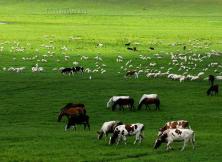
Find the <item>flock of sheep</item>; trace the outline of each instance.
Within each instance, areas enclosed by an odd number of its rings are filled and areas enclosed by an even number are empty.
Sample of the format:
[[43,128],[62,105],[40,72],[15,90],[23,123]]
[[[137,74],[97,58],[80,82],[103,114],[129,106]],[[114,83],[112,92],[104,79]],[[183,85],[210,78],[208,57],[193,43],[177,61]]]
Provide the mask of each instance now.
[[[217,60],[221,60],[222,53],[213,50],[201,54],[195,51],[195,49],[208,49],[210,44],[204,43],[202,45],[200,41],[189,41],[188,45],[192,47],[191,49],[184,48],[182,52],[178,50],[175,53],[171,52],[165,52],[161,51],[155,54],[139,54],[140,50],[133,54],[133,59],[129,59],[125,56],[120,54],[114,58],[117,66],[120,69],[115,71],[122,76],[126,77],[133,77],[137,78],[142,77],[153,78],[164,77],[173,80],[177,80],[181,82],[188,80],[192,80],[207,79],[208,74],[215,74],[217,80],[222,80],[222,64]],[[54,71],[59,72],[68,66],[84,66],[84,72],[90,74],[91,79],[94,73],[102,74],[109,72],[106,67],[110,64],[106,64],[106,58],[102,58],[102,55],[93,56],[73,55],[69,54],[74,50],[65,46],[57,47],[53,44],[54,40],[50,38],[47,43],[39,46],[39,48],[32,48],[30,42],[22,46],[20,42],[13,41],[15,42],[6,41],[0,44],[0,56],[11,52],[14,56],[11,61],[12,65],[18,61],[21,62],[30,62],[34,65],[32,67],[24,66],[19,67],[17,66],[1,67],[0,71],[20,73],[26,71],[30,71],[34,73],[39,72]],[[24,55],[21,59],[21,53],[25,53],[27,48],[33,50],[32,56],[25,57]],[[54,67],[50,70],[47,64],[50,62],[55,62],[55,64],[61,64],[61,66]],[[103,48],[103,43],[98,43],[95,47]],[[61,54],[59,58],[56,54],[56,49],[59,49]],[[179,46],[179,43],[175,43],[170,46]],[[153,42],[152,46],[159,46]],[[152,47],[152,52],[154,52],[154,48]],[[138,41],[135,45],[139,45]]]

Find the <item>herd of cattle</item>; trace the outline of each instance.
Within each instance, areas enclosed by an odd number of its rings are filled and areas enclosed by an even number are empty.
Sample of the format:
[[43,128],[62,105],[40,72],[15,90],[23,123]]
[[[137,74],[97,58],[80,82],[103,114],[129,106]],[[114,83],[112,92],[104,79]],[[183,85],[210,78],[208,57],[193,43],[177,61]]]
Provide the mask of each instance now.
[[[184,142],[183,146],[181,150],[183,151],[186,146],[190,141],[194,150],[195,136],[194,132],[191,128],[188,121],[184,120],[180,120],[176,121],[172,121],[168,122],[161,128],[160,128],[153,148],[157,149],[163,143],[167,143],[167,150],[171,149],[170,144],[175,141],[182,141]],[[144,129],[144,124],[140,123],[130,124],[125,124],[120,121],[107,121],[109,122],[104,122],[101,128],[98,132],[98,140],[102,139],[103,136],[107,137],[109,133],[113,133],[112,134],[109,140],[109,144],[119,144],[122,140],[126,145],[127,136],[135,136],[134,144],[141,143],[144,137],[143,131]],[[60,112],[58,117],[58,121],[62,121],[61,120],[63,116],[67,116],[68,121],[65,127],[65,131],[72,127],[76,128],[76,124],[84,124],[84,131],[87,126],[90,131],[89,117],[86,113],[85,104],[79,104],[69,103],[62,108]],[[128,108],[133,111],[134,107],[134,99],[129,96],[113,96],[108,100],[107,104],[107,108],[111,108],[113,112],[118,106],[120,111],[125,109],[123,108]],[[139,101],[138,108],[136,109],[140,110],[143,105],[150,109],[149,105],[155,104],[156,110],[160,110],[160,100],[158,94],[143,94]],[[214,85],[215,77],[210,74],[208,79],[211,86],[207,91],[207,95],[218,94],[219,90],[219,85]],[[78,67],[79,71],[81,71],[81,67]]]
[[[170,144],[175,141],[182,141],[184,142],[183,146],[181,150],[183,150],[190,141],[194,149],[195,136],[194,132],[191,128],[188,121],[184,120],[179,120],[177,121],[173,121],[167,122],[164,126],[160,128],[154,146],[155,150],[163,143],[167,143],[167,150],[171,149]],[[129,124],[125,124],[120,121],[108,121],[104,122],[100,130],[97,132],[99,141],[105,135],[105,141],[109,133],[113,133],[112,134],[109,140],[109,145],[115,144],[119,144],[122,140],[126,145],[127,136],[135,136],[134,144],[141,143],[144,138],[143,132],[145,127],[142,123]],[[60,122],[63,116],[67,116],[68,121],[65,127],[65,131],[73,127],[76,131],[76,124],[84,124],[84,131],[87,126],[90,131],[89,117],[86,113],[85,104],[79,104],[69,103],[61,109],[58,118],[58,122]],[[132,110],[134,101],[131,97],[127,96],[113,96],[107,103],[107,108],[111,107],[113,111],[118,105],[121,111],[124,107],[128,107]],[[159,109],[160,100],[157,94],[145,94],[140,98],[138,109],[142,109],[141,108],[144,103],[147,107],[150,104],[156,104],[156,109]]]

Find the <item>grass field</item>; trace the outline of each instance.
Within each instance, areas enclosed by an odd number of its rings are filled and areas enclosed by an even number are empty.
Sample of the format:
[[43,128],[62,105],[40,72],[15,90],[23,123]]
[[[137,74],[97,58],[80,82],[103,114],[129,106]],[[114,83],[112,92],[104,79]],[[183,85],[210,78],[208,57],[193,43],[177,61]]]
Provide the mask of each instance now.
[[[222,101],[221,93],[217,96],[206,96],[206,91],[209,87],[208,82],[202,79],[193,81],[173,81],[166,78],[148,78],[143,74],[137,79],[132,78],[128,79],[123,78],[125,73],[121,68],[127,61],[132,60],[132,69],[141,65],[145,67],[152,62],[156,62],[158,71],[161,67],[168,69],[171,55],[183,53],[188,56],[198,54],[204,56],[211,52],[216,51],[221,55],[208,58],[198,64],[197,68],[188,71],[195,76],[214,61],[222,65],[222,12],[222,1],[218,0],[137,0],[121,1],[115,0],[101,1],[103,0],[65,1],[60,0],[42,1],[38,0],[34,1],[0,0],[0,42],[0,141],[0,161],[59,161],[92,161],[96,162],[111,161],[188,162],[218,162],[222,160],[222,139],[221,131],[222,113],[221,109]],[[181,143],[173,143],[174,150],[167,152],[164,146],[157,150],[153,150],[153,144],[158,130],[165,122],[179,119],[188,120],[196,134],[196,148],[194,152],[189,144],[184,152],[180,152]],[[133,145],[133,137],[128,137],[128,145],[110,146],[104,140],[98,141],[96,131],[100,129],[103,121],[120,120],[126,123],[133,123],[140,122],[145,124],[145,139],[141,145]],[[112,95],[131,95],[137,103],[143,93],[156,93],[160,96],[161,104],[159,112],[142,110],[133,112],[127,110],[123,112],[117,111],[113,112],[106,108],[106,103]],[[87,113],[90,117],[91,131],[84,131],[82,126],[78,126],[76,131],[63,131],[66,123],[65,117],[59,124],[57,117],[59,109],[69,102],[80,102],[86,105]],[[75,60],[86,68],[95,69],[103,64],[106,71],[103,75],[99,73],[87,73],[83,75],[65,76],[51,69],[55,68],[72,66]],[[221,75],[222,69],[218,66],[205,72],[204,77],[210,74]],[[23,73],[15,73],[4,69],[23,66],[26,68]],[[31,68],[37,63],[45,69],[42,73],[32,73]],[[124,44],[130,42],[137,47],[138,51],[128,51]],[[151,60],[140,60],[138,55],[149,56]],[[117,63],[116,59],[118,55],[124,56],[123,62]],[[67,7],[75,12],[87,11],[85,13],[66,13]],[[179,74],[178,67],[174,66],[172,72]],[[95,61],[95,56],[101,57],[104,61]],[[87,56],[89,60],[81,60],[81,56]],[[155,54],[160,54],[163,59],[157,59]],[[95,45],[102,43],[103,47],[99,48]],[[183,50],[183,45],[187,45],[187,50]],[[221,85],[221,81],[216,81],[217,84]],[[148,50],[152,46],[155,50]],[[48,62],[41,62],[44,58]],[[88,80],[90,75],[93,80]]]

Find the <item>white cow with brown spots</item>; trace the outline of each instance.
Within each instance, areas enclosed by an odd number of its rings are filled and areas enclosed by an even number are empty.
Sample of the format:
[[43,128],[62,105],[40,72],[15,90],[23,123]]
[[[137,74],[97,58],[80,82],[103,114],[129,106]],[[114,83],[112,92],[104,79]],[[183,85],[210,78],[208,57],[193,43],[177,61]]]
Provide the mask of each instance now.
[[179,120],[177,121],[171,121],[166,123],[163,127],[159,129],[158,136],[164,132],[165,130],[170,129],[176,129],[177,128],[182,129],[189,128],[190,129],[191,128],[188,121],[184,120]]
[[183,147],[182,146],[181,151],[183,151],[189,141],[192,145],[194,150],[195,136],[194,131],[190,129],[167,129],[157,138],[155,142],[154,147],[156,149],[163,143],[167,143],[167,145],[166,150],[173,149],[169,145],[175,141],[179,142],[182,141],[184,142]]
[[126,140],[127,140],[126,136],[131,136],[135,135],[135,139],[134,144],[136,144],[138,140],[140,144],[141,143],[143,138],[143,136],[144,124],[139,123],[137,123],[135,124],[120,125],[115,128],[113,135],[110,138],[109,144],[113,144],[116,143],[118,145],[121,140],[123,140],[126,145]]

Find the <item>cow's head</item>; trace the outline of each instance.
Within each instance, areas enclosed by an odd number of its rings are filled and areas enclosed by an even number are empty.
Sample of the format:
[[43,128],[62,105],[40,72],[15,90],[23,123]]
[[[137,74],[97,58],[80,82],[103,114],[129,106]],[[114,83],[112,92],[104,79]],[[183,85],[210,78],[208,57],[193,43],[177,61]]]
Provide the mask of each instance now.
[[155,149],[159,148],[162,143],[166,142],[167,134],[168,133],[162,133],[156,140],[154,145],[154,149]]
[[118,136],[120,132],[120,130],[116,130],[112,133],[114,134],[110,137],[109,144],[114,144],[115,143]]

